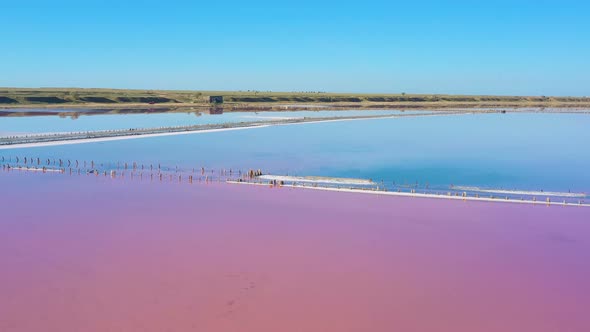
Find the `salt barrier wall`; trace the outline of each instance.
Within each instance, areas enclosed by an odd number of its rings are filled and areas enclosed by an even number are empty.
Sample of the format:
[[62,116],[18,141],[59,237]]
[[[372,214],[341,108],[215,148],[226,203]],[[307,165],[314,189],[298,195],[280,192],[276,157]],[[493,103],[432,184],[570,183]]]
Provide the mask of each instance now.
[[152,184],[145,182],[112,181],[101,177],[69,177],[16,172],[0,174],[0,265],[0,331],[299,331],[537,331],[589,331],[590,277],[590,214],[587,208],[453,201],[216,184]]

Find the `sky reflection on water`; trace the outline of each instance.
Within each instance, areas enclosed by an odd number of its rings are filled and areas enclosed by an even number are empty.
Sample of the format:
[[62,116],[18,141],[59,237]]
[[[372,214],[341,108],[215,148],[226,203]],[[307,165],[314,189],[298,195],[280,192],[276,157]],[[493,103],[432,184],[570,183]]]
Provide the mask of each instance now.
[[245,169],[260,168],[271,174],[313,175],[362,178],[389,183],[438,187],[453,185],[514,189],[590,192],[590,154],[585,146],[590,140],[590,116],[582,114],[514,114],[461,115],[386,119],[307,124],[202,134],[164,137],[1,151],[0,156],[21,156],[86,160],[108,163],[125,162],[152,163],[189,168],[196,167]]

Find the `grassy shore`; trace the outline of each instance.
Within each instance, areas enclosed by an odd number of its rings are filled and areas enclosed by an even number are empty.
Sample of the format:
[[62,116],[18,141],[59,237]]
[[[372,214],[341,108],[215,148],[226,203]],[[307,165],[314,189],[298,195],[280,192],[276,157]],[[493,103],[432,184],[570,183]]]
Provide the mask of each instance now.
[[316,106],[334,109],[345,108],[369,109],[374,108],[398,108],[402,109],[423,108],[491,108],[495,107],[504,108],[542,107],[559,108],[590,108],[590,97],[515,96],[487,96],[423,94],[417,95],[403,94],[370,94],[306,92],[221,91],[193,91],[147,90],[86,89],[74,88],[41,88],[35,89],[13,88],[0,88],[0,108],[107,108],[111,109],[124,108],[139,108],[204,107],[211,107],[209,96],[223,96],[225,103],[214,105],[228,110],[237,109],[280,109]]

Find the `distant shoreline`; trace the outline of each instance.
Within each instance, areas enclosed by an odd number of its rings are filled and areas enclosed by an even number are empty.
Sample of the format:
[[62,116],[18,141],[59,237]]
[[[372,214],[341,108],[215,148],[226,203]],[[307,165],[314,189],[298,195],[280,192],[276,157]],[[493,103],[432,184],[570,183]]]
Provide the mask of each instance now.
[[[548,108],[590,108],[590,97],[517,96],[495,96],[420,94],[329,93],[323,92],[274,92],[252,91],[194,91],[146,90],[90,89],[68,88],[39,88],[35,89],[15,88],[0,88],[0,109],[36,108],[41,109],[76,108],[111,109],[142,108],[177,108],[184,107],[200,109],[221,108],[228,110],[273,110],[321,108],[338,109],[367,109],[386,108],[409,109],[488,108],[525,108],[529,107]],[[220,96],[222,100],[213,99]],[[220,101],[212,104],[211,101]]]
[[55,104],[0,104],[0,110],[21,109],[53,110],[68,109],[93,110],[134,110],[149,109],[158,110],[187,109],[195,111],[203,111],[213,109],[221,109],[226,112],[237,111],[257,111],[316,110],[367,110],[390,109],[411,110],[422,109],[426,110],[473,109],[526,109],[530,108],[545,109],[578,109],[583,110],[590,109],[590,103],[534,103],[530,104],[522,103],[441,103],[419,102],[410,103],[404,102],[384,103],[312,103],[304,105],[279,103],[229,103],[218,105],[210,104],[180,103],[168,104],[170,103],[157,104],[135,103],[100,104],[89,103],[77,104],[73,103]]

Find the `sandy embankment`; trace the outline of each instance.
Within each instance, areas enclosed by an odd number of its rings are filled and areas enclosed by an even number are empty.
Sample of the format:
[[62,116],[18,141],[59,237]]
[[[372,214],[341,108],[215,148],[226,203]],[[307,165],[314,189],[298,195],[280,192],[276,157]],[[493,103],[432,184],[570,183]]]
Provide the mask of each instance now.
[[542,191],[520,190],[515,190],[493,189],[489,189],[476,187],[462,186],[454,186],[453,189],[474,192],[488,193],[495,194],[520,195],[548,196],[555,197],[553,196],[562,197],[584,198],[588,196],[584,193],[564,192],[550,192]]
[[315,183],[326,184],[349,185],[376,185],[373,181],[363,179],[343,178],[328,177],[308,176],[290,176],[268,175],[262,175],[257,177],[258,179],[269,180],[283,181],[287,182],[302,183]]
[[[386,196],[411,197],[417,198],[440,199],[466,201],[473,201],[503,203],[529,204],[534,205],[556,205],[565,206],[590,207],[590,204],[579,202],[578,203],[561,201],[548,201],[544,199],[534,200],[525,200],[509,198],[508,199],[502,198],[479,197],[469,196],[458,196],[438,194],[433,194],[414,192],[403,192],[376,190],[372,189],[351,188],[316,186],[308,186],[296,184],[285,184],[280,187],[315,190],[360,194],[364,194]],[[256,186],[267,186],[270,184],[264,183],[238,181],[227,181],[227,183],[234,184],[240,184]],[[339,182],[331,182],[331,184],[351,185],[351,183]],[[321,183],[325,184],[328,182],[308,181],[317,184]],[[282,177],[270,176],[274,178],[286,178]],[[300,180],[296,182],[304,182]],[[269,177],[265,179],[271,179]]]
[[135,139],[154,137],[174,136],[179,135],[202,134],[216,132],[231,131],[258,128],[268,127],[268,125],[261,125],[254,127],[241,127],[231,128],[215,129],[192,131],[187,131],[163,133],[150,134],[136,135],[120,136],[97,138],[83,139],[69,140],[32,143],[8,145],[0,145],[0,150],[12,149],[29,148],[51,146],[55,146],[77,144],[90,143],[114,141],[122,140]]
[[57,140],[44,142],[0,145],[0,150],[7,149],[14,149],[76,144],[113,141],[131,139],[168,136],[197,134],[238,130],[254,129],[275,126],[284,126],[308,124],[351,121],[386,119],[405,117],[432,116],[441,116],[463,114],[450,112],[440,113],[430,113],[420,114],[375,116],[340,118],[320,119],[316,120],[312,118],[304,118],[299,122],[290,122],[260,123],[237,125],[233,127],[209,129],[182,130],[178,131],[138,134],[137,132],[127,135],[119,135],[108,137],[73,139]]

